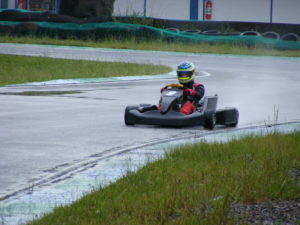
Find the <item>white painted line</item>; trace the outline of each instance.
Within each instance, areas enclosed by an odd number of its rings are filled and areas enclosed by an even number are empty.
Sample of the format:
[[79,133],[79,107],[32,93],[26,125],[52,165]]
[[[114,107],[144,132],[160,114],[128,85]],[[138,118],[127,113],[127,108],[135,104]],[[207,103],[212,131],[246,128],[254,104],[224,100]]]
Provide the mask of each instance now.
[[[177,79],[175,70],[171,72],[167,74],[163,74],[162,76],[158,75],[151,75],[137,76],[119,77],[103,78],[103,80],[95,78],[91,78],[71,79],[63,79],[55,80],[40,82],[28,83],[3,86],[6,87],[28,87],[32,86],[36,87],[41,86],[48,86],[48,87],[52,86],[73,85],[90,84],[105,83],[124,84],[134,82],[140,82],[140,81],[144,82],[158,80],[165,81],[163,80]],[[204,71],[201,71],[197,72],[196,77],[206,77],[211,76],[210,72]]]
[[206,71],[200,71],[197,73],[201,73],[204,75],[200,75],[196,74],[196,77],[207,77],[212,75],[208,72]]

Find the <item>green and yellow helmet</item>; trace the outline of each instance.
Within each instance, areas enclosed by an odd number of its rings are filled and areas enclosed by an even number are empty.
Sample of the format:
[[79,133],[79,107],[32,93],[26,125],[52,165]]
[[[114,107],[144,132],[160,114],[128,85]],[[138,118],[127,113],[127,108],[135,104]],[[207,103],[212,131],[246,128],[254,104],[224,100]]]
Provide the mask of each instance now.
[[182,62],[177,68],[177,75],[179,83],[183,84],[188,83],[194,80],[195,76],[195,69],[196,69],[193,63],[187,62]]

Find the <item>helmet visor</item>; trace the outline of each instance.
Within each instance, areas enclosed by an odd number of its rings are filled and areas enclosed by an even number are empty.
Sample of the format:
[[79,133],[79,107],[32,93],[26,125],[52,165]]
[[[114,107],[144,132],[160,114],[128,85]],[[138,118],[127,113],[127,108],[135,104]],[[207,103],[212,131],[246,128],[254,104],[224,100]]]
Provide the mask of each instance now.
[[193,72],[191,71],[177,71],[177,75],[179,80],[187,80],[191,79],[191,78],[193,74]]

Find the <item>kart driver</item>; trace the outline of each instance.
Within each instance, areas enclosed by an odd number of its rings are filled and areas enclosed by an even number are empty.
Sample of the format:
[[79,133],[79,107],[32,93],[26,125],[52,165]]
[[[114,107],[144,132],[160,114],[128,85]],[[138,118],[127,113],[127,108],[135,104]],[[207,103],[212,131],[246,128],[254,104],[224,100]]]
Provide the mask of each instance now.
[[[204,95],[205,92],[204,85],[200,83],[195,83],[194,81],[195,75],[195,71],[196,69],[193,63],[188,62],[184,62],[177,66],[177,75],[179,83],[183,85],[184,89],[183,94],[183,98],[181,102],[180,103],[182,107],[180,108],[180,112],[186,115],[190,114],[195,111],[195,104],[196,104],[201,100]],[[165,87],[161,89],[161,93],[163,92],[166,87]]]

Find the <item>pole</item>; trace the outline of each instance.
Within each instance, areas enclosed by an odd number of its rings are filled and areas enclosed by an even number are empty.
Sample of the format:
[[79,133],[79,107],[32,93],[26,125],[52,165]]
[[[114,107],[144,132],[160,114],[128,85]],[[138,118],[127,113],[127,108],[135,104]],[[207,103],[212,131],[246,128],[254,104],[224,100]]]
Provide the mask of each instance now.
[[203,8],[202,6],[203,10],[203,16],[202,20],[205,21],[205,4],[206,0],[203,0]]
[[273,21],[273,0],[270,0],[270,23],[274,22]]
[[146,16],[147,10],[146,12],[147,8],[147,0],[144,0],[144,17],[146,17]]
[[60,14],[61,0],[56,0],[55,4],[56,2],[55,11],[57,14]]
[[193,20],[198,20],[198,1],[200,0],[190,0],[190,19]]
[[8,0],[1,0],[1,8],[8,8]]

